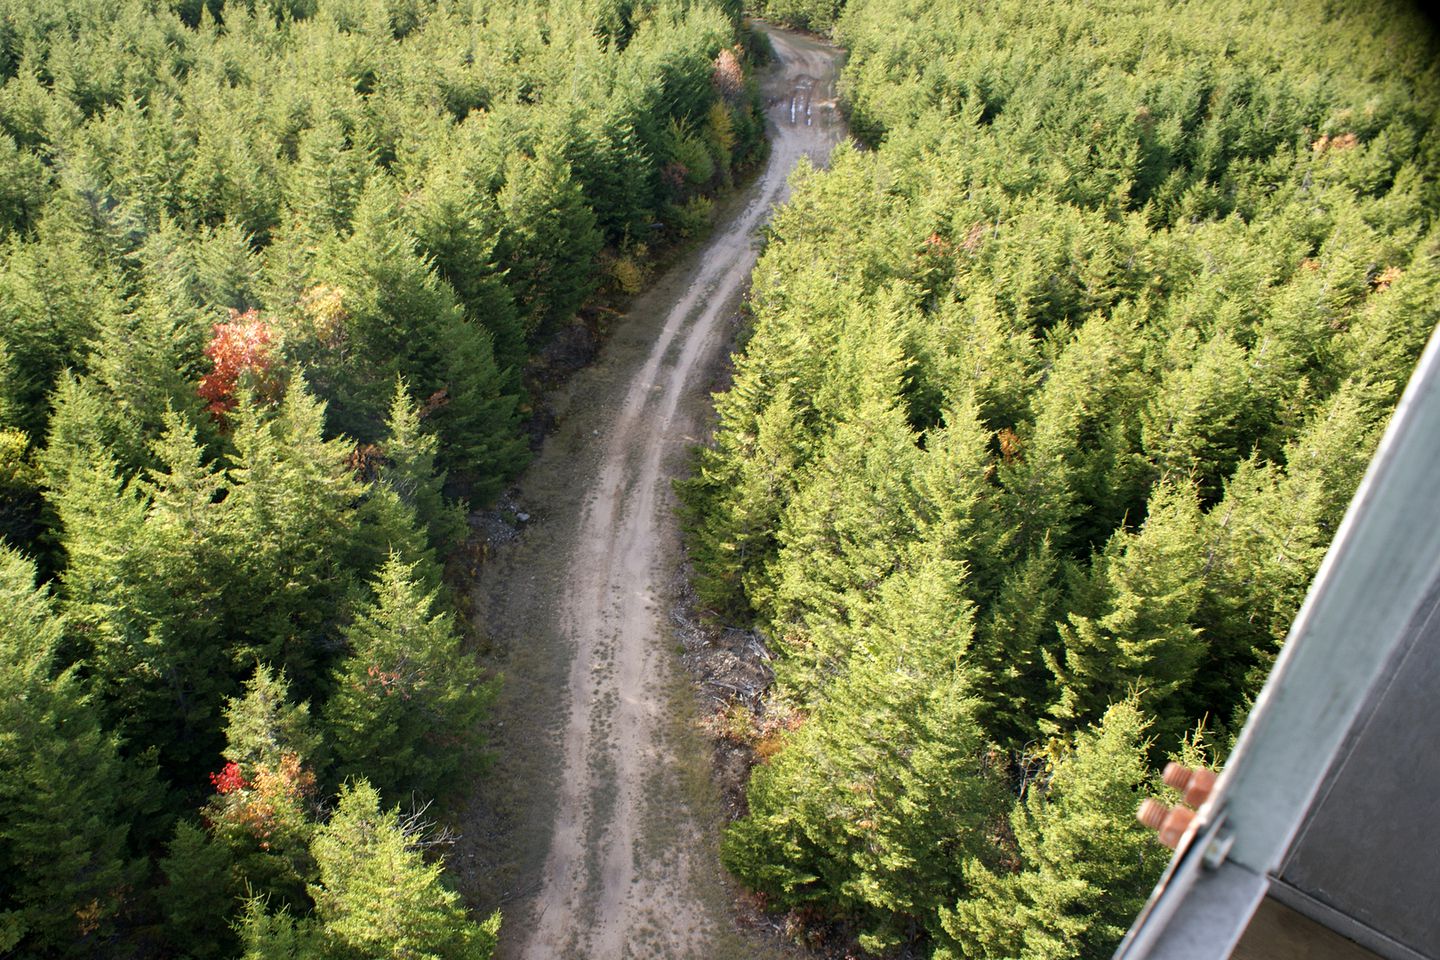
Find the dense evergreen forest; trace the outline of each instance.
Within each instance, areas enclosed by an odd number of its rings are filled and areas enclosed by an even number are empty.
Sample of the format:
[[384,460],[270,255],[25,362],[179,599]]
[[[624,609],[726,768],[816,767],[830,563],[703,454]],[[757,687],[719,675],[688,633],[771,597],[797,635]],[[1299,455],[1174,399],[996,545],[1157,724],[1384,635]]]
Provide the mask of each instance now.
[[461,501],[484,504],[526,460],[527,363],[593,294],[638,289],[654,251],[706,227],[713,193],[764,147],[735,6],[703,0],[0,0],[0,711],[0,954],[19,957],[488,957],[500,919],[473,920],[443,876],[445,804],[484,761],[477,724],[495,690],[469,652],[441,566],[466,528]]
[[762,717],[736,707],[728,723],[756,745],[746,813],[727,830],[723,857],[743,882],[818,937],[828,926],[877,954],[1029,960],[1109,957],[1169,854],[1133,818],[1167,756],[1222,763],[1346,507],[1423,343],[1440,319],[1440,88],[1431,26],[1404,4],[1347,2],[1037,3],[1021,0],[766,0],[767,13],[807,26],[828,27],[851,55],[841,85],[854,132],[874,149],[841,148],[828,172],[801,171],[793,201],[778,213],[752,288],[753,320],[719,403],[717,432],[682,489],[697,591],[714,621],[757,628],[773,652],[776,689]]

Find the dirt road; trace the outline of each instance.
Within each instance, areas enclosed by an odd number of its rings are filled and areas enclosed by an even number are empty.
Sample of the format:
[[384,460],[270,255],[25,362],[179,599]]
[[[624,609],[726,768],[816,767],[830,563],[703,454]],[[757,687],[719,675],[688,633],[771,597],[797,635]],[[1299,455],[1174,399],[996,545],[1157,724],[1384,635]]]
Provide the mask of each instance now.
[[769,30],[778,60],[765,83],[773,151],[758,181],[726,210],[711,239],[635,302],[596,366],[574,378],[560,429],[521,482],[520,505],[537,517],[520,544],[485,570],[479,589],[482,630],[497,639],[506,692],[499,707],[498,767],[482,786],[475,850],[497,842],[507,855],[466,854],[471,883],[486,905],[501,903],[506,914],[501,955],[512,960],[762,957],[763,947],[745,942],[729,917],[730,896],[713,852],[717,812],[705,745],[694,733],[695,700],[683,681],[666,612],[678,541],[670,484],[695,436],[741,293],[758,254],[758,230],[786,193],[787,175],[802,155],[822,163],[844,132],[834,107],[837,50],[793,34]]

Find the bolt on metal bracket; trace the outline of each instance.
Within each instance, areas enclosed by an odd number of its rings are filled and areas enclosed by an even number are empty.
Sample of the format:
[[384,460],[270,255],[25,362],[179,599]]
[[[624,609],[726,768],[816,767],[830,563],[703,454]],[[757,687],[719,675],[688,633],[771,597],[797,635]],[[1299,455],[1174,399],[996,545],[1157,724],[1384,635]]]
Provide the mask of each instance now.
[[1218,869],[1226,860],[1234,841],[1234,834],[1222,828],[1217,830],[1208,840],[1202,854],[1202,864],[1205,869],[1213,871]]

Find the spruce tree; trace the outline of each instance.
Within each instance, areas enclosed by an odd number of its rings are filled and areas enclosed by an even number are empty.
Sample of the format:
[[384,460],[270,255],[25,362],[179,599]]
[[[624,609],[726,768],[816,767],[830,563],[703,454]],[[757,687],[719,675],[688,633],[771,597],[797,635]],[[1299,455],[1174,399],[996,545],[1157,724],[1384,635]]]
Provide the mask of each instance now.
[[[759,595],[768,564],[773,561],[779,546],[777,532],[784,509],[795,492],[797,471],[805,455],[790,385],[782,382],[769,395],[748,430],[731,423],[717,432],[715,444],[698,450],[693,476],[676,485],[684,504],[690,558],[695,564],[694,584],[704,606],[726,620],[743,619],[748,610],[747,596]],[[727,395],[730,404],[755,389],[753,368],[744,369]]]
[[331,429],[367,443],[380,440],[389,406],[389,385],[402,376],[418,397],[433,405],[441,465],[481,500],[497,492],[504,479],[526,459],[526,449],[516,429],[516,400],[496,364],[490,334],[466,319],[453,291],[416,252],[415,242],[401,220],[396,188],[388,178],[374,177],[368,182],[354,218],[354,233],[325,247],[316,269],[318,278],[338,289],[344,351],[322,354],[313,376],[317,391],[331,403]]
[[794,690],[814,691],[843,666],[847,650],[822,648],[811,641],[815,631],[850,622],[876,586],[899,565],[915,532],[913,496],[908,477],[919,454],[913,433],[894,403],[877,398],[840,425],[813,466],[802,478],[800,488],[788,506],[779,532],[780,548],[769,571],[774,593],[762,596],[767,608],[767,625],[781,652],[781,681]]
[[396,809],[382,810],[379,793],[363,779],[342,786],[335,814],[317,832],[311,848],[318,867],[318,880],[310,889],[328,955],[357,960],[372,958],[436,957],[440,960],[488,960],[493,951],[500,922],[498,912],[479,924],[471,921],[458,895],[443,884],[441,865],[426,862],[418,845],[423,839],[414,826],[402,821]]
[[1069,726],[1098,719],[1112,702],[1123,700],[1132,690],[1138,690],[1138,704],[1156,717],[1156,730],[1161,736],[1177,738],[1189,724],[1183,696],[1204,655],[1204,640],[1191,622],[1200,600],[1205,556],[1200,547],[1200,514],[1193,484],[1162,481],[1150,498],[1148,517],[1138,531],[1118,531],[1093,561],[1082,604],[1060,628],[1064,654],[1045,657],[1059,684],[1060,697],[1052,713]]
[[520,376],[527,358],[524,327],[505,279],[498,249],[504,222],[495,198],[469,178],[458,160],[439,159],[432,164],[419,195],[406,205],[405,214],[421,250],[433,263],[438,274],[452,286],[470,321],[479,325],[490,334],[495,358],[507,393],[520,393]]
[[35,461],[29,437],[22,431],[0,427],[0,543],[36,553],[44,516],[44,504],[41,486],[41,473]]
[[1053,677],[1046,668],[1045,657],[1058,649],[1057,617],[1061,609],[1060,562],[1046,540],[1007,574],[977,627],[975,639],[965,654],[966,666],[974,673],[973,688],[978,704],[975,715],[993,741],[1015,750],[1040,736],[1040,722],[1053,698]]
[[285,181],[285,203],[287,214],[306,235],[317,241],[332,235],[348,233],[352,215],[360,199],[365,183],[374,170],[373,160],[362,147],[353,143],[351,134],[338,116],[322,119],[299,136],[296,161]]
[[243,915],[234,925],[244,950],[239,956],[245,960],[319,960],[337,955],[324,940],[316,922],[307,918],[298,920],[285,907],[274,913],[267,912],[265,899],[261,897],[252,897],[246,901]]
[[294,378],[277,409],[263,409],[254,397],[243,397],[236,412],[231,440],[234,450],[224,466],[230,492],[223,503],[223,539],[234,546],[234,573],[224,597],[229,608],[247,611],[234,622],[237,635],[227,651],[237,668],[246,669],[259,660],[284,669],[303,697],[311,696],[332,648],[339,609],[361,574],[346,562],[360,536],[357,509],[365,489],[350,467],[351,444],[344,439],[326,440],[326,406],[309,394],[300,378]]
[[594,287],[594,261],[603,241],[592,212],[567,163],[550,148],[533,157],[519,153],[510,156],[505,165],[505,185],[496,198],[506,225],[499,250],[527,337],[533,342],[555,331],[570,318]]
[[292,703],[289,694],[289,682],[283,671],[278,672],[264,664],[257,664],[253,674],[245,683],[241,696],[229,698],[224,709],[226,745],[223,755],[227,761],[238,764],[248,776],[261,766],[276,767],[288,756],[294,756],[303,764],[312,768],[323,764],[324,748],[322,738],[312,727],[308,702]]
[[941,423],[926,433],[923,442],[925,454],[915,471],[914,483],[917,499],[917,535],[932,543],[944,545],[946,556],[967,564],[966,595],[975,602],[985,602],[998,588],[1002,569],[1006,569],[1010,546],[1010,532],[1005,529],[999,506],[1000,492],[993,482],[994,469],[991,452],[992,434],[980,422],[978,405],[968,396],[947,406]]
[[478,666],[461,646],[451,613],[435,612],[436,593],[427,591],[415,576],[415,567],[393,553],[373,581],[374,598],[344,631],[348,654],[335,670],[334,691],[323,711],[340,776],[366,776],[385,797],[397,801],[413,796],[431,797],[453,785],[456,775],[477,760],[481,743],[477,726],[494,689],[481,681]]
[[1245,349],[1235,342],[1224,329],[1197,347],[1182,340],[1194,356],[1185,365],[1168,371],[1141,415],[1144,449],[1162,475],[1196,480],[1203,500],[1213,501],[1236,463],[1250,452],[1245,446],[1261,433],[1260,409],[1251,380],[1251,362]]
[[1143,903],[1169,857],[1150,830],[1137,822],[1134,812],[1149,783],[1147,723],[1133,699],[1112,704],[1098,725],[1078,733],[1073,747],[1059,753],[1040,777],[1030,782],[1025,797],[1016,803],[1010,818],[1018,870],[997,870],[978,859],[967,860],[963,869],[970,893],[942,915],[944,935],[934,956],[944,959],[964,957],[977,960],[1051,960],[1058,957],[1099,960],[1109,957]]
[[118,279],[110,270],[97,266],[81,240],[60,230],[46,230],[33,244],[13,245],[0,254],[0,344],[6,357],[5,392],[11,407],[9,424],[41,436],[47,423],[49,394],[64,369],[82,372],[86,366],[89,340],[118,324],[123,309]]
[[309,850],[319,798],[315,768],[323,743],[311,728],[307,703],[292,703],[286,676],[260,663],[239,695],[226,702],[224,764],[209,776],[214,792],[203,809],[215,842],[225,849],[230,864],[229,907],[237,907],[242,896],[260,895],[299,911],[309,906],[304,885],[314,878],[314,866]]
[[466,529],[463,507],[446,499],[443,491],[445,476],[435,465],[438,444],[434,436],[426,431],[421,421],[421,409],[411,399],[403,380],[397,380],[388,418],[379,475],[380,481],[390,488],[404,505],[414,512],[416,523],[425,531],[430,547],[442,556],[460,541]]
[[797,491],[786,507],[778,535],[780,547],[768,571],[768,590],[752,595],[780,649],[780,681],[796,690],[814,691],[843,665],[847,650],[827,648],[813,642],[815,631],[851,622],[871,591],[900,565],[911,540],[917,536],[917,498],[912,477],[922,456],[897,395],[902,359],[890,330],[879,326],[856,335],[866,351],[857,361],[858,377],[840,371],[826,390],[826,403],[839,423],[799,480]]
[[234,939],[227,919],[234,908],[230,850],[225,844],[212,841],[206,830],[183,819],[177,823],[175,832],[159,865],[167,882],[155,892],[166,923],[167,940],[183,955],[198,960],[231,955]]
[[1204,591],[1196,616],[1209,641],[1203,668],[1197,673],[1191,712],[1224,716],[1257,693],[1339,525],[1352,494],[1360,482],[1383,427],[1370,399],[1370,383],[1349,381],[1317,407],[1284,451],[1284,466],[1254,457],[1242,462],[1227,483],[1222,500],[1204,518],[1207,562]]
[[1023,551],[1033,550],[1048,536],[1057,549],[1083,554],[1101,543],[1143,499],[1143,476],[1130,434],[1134,406],[1145,384],[1138,374],[1140,358],[1130,317],[1091,316],[1063,349],[1034,400],[1034,427],[1019,433],[1015,450],[999,470],[1007,516],[1016,530],[1016,545]]
[[974,714],[963,653],[971,631],[971,607],[963,596],[961,566],[935,555],[890,578],[879,590],[871,622],[853,629],[848,670],[825,690],[816,709],[785,739],[779,753],[754,770],[748,793],[749,814],[728,828],[723,847],[724,863],[749,885],[787,907],[812,906],[859,920],[867,949],[882,951],[899,946],[914,927],[937,932],[941,907],[948,907],[964,889],[959,867],[965,858],[982,854],[985,823],[999,808],[999,784]]
[[225,487],[221,475],[205,459],[188,422],[173,413],[165,415],[166,433],[152,446],[156,468],[128,482],[118,477],[116,463],[100,448],[91,454],[91,465],[74,468],[57,494],[56,507],[63,529],[61,543],[69,563],[63,575],[65,610],[77,627],[84,655],[94,673],[107,714],[133,742],[157,747],[166,772],[186,778],[199,774],[195,766],[219,748],[218,701],[233,688],[224,637],[226,626],[226,588],[232,566],[216,503]]
[[145,871],[144,862],[133,858],[128,848],[129,818],[144,809],[144,795],[149,789],[142,771],[129,769],[119,756],[117,739],[105,730],[76,670],[58,659],[64,626],[46,589],[34,586],[35,566],[11,549],[0,544],[0,680],[8,694],[0,700],[0,947],[23,956],[91,956],[108,951]]
[[64,488],[72,471],[89,469],[100,455],[108,458],[128,477],[150,462],[148,449],[139,425],[120,416],[101,387],[91,378],[79,377],[67,372],[60,375],[51,398],[53,407],[44,443],[37,456],[48,496],[53,502]]

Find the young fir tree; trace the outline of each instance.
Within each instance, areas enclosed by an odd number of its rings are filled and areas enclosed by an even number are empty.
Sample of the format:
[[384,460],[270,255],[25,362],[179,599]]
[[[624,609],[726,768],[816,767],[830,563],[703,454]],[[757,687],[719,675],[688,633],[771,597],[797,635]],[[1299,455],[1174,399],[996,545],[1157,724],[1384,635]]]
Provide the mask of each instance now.
[[1006,515],[1015,530],[1015,543],[1023,551],[1034,550],[1047,536],[1057,550],[1083,555],[1103,541],[1143,499],[1142,469],[1132,451],[1132,439],[1128,434],[1134,406],[1145,385],[1138,372],[1140,355],[1134,330],[1126,316],[1092,316],[1065,346],[1034,399],[1034,426],[1019,433],[1018,441],[999,469]]
[[[705,607],[728,620],[743,619],[748,612],[748,596],[760,592],[764,575],[779,548],[777,533],[784,509],[795,492],[798,468],[805,458],[797,410],[789,385],[783,382],[769,392],[748,430],[730,422],[716,432],[714,445],[699,449],[693,477],[676,484],[684,504],[689,554],[695,565],[694,585]],[[754,368],[743,368],[725,398],[732,410],[739,399],[757,390]]]
[[1179,479],[1194,478],[1203,500],[1210,502],[1217,498],[1224,480],[1260,434],[1259,407],[1251,379],[1251,363],[1246,350],[1233,340],[1228,331],[1220,330],[1199,346],[1183,341],[1188,347],[1185,364],[1167,371],[1141,414],[1142,436],[1145,451],[1161,474]]
[[242,695],[228,699],[224,708],[226,745],[223,755],[227,761],[238,764],[243,774],[250,778],[262,767],[278,768],[285,757],[294,756],[305,766],[315,769],[324,767],[325,746],[319,733],[313,729],[308,702],[292,703],[288,678],[283,671],[277,671],[264,664],[257,664],[251,677],[245,682]]
[[231,439],[234,449],[226,463],[225,475],[230,489],[223,503],[224,540],[234,546],[234,572],[224,596],[228,607],[243,612],[232,624],[235,634],[227,651],[236,668],[244,670],[259,660],[283,668],[303,698],[313,695],[333,643],[340,606],[364,572],[347,562],[362,536],[358,519],[365,486],[355,477],[349,461],[353,446],[343,439],[325,440],[326,406],[310,395],[299,377],[293,379],[277,409],[262,408],[260,399],[243,395],[234,415]]
[[828,629],[850,623],[869,598],[869,593],[898,567],[915,533],[913,495],[909,484],[910,464],[919,457],[913,433],[895,404],[877,398],[840,425],[801,482],[786,511],[779,533],[780,548],[768,572],[773,587],[763,595],[769,628],[782,654],[778,676],[789,689],[809,692],[820,688],[844,663],[848,650],[814,643],[818,631],[835,639],[845,635]]
[[351,217],[359,201],[366,182],[375,170],[373,160],[362,147],[353,144],[344,124],[337,116],[319,121],[299,135],[298,156],[284,180],[286,217],[315,242],[333,235],[348,233]]
[[67,564],[62,576],[64,604],[108,715],[133,743],[157,747],[163,768],[173,776],[189,780],[219,747],[218,710],[221,698],[233,688],[225,641],[226,620],[225,593],[231,567],[217,502],[224,487],[223,478],[205,460],[188,421],[167,413],[165,433],[152,447],[156,469],[128,482],[118,477],[116,465],[103,448],[91,448],[90,465],[73,467],[55,498]]
[[1192,712],[1224,716],[1257,694],[1372,455],[1383,424],[1370,399],[1371,386],[1364,382],[1347,382],[1313,412],[1296,437],[1284,448],[1284,467],[1253,457],[1241,463],[1227,483],[1222,500],[1204,518],[1207,571],[1195,622],[1203,627],[1208,640],[1206,658],[1191,692]]
[[21,373],[3,336],[0,336],[0,429],[20,431],[20,425],[25,422],[26,406],[24,396],[28,387],[28,383]]
[[504,220],[494,197],[469,177],[460,161],[435,160],[430,167],[420,193],[404,206],[407,220],[416,237],[420,251],[430,259],[439,275],[452,286],[470,321],[483,327],[491,336],[495,358],[508,393],[520,393],[522,371],[527,358],[524,329],[511,292],[506,283],[498,249]]
[[935,955],[940,960],[1051,960],[1059,957],[1095,960],[1108,958],[1147,896],[1168,858],[1152,832],[1135,820],[1135,808],[1149,785],[1147,722],[1132,699],[1111,705],[1098,725],[1078,733],[1074,745],[1054,759],[1043,777],[1031,783],[1024,799],[1016,803],[1010,818],[1018,870],[999,872],[975,858],[963,866],[969,894],[943,913],[941,937]]
[[416,521],[425,532],[430,546],[437,554],[444,555],[463,538],[466,527],[463,507],[446,499],[443,490],[446,475],[436,467],[437,439],[422,426],[422,410],[411,398],[403,380],[397,380],[387,423],[379,480],[392,490],[403,504],[414,512]]
[[1204,654],[1204,639],[1191,623],[1201,597],[1205,553],[1200,547],[1200,513],[1193,484],[1162,481],[1150,497],[1149,514],[1138,532],[1118,531],[1094,559],[1080,608],[1070,613],[1060,628],[1064,654],[1045,657],[1059,685],[1060,698],[1051,712],[1069,727],[1098,719],[1108,706],[1138,688],[1138,705],[1155,717],[1158,734],[1176,739],[1190,725],[1183,696]]
[[974,674],[972,688],[977,702],[976,717],[992,741],[1010,749],[1020,749],[1040,735],[1040,723],[1053,697],[1053,677],[1046,668],[1045,657],[1058,649],[1057,617],[1061,609],[1060,562],[1046,539],[1005,576],[977,626],[976,635],[965,656],[966,667]]
[[[318,880],[310,889],[326,955],[351,960],[379,957],[434,957],[438,960],[488,960],[493,951],[501,922],[498,912],[479,924],[471,921],[458,895],[444,884],[440,863],[427,863],[419,846],[418,826],[402,821],[396,809],[382,810],[379,792],[362,779],[343,786],[334,816],[317,831],[311,849],[318,868]],[[276,931],[272,935],[294,936],[290,931]]]
[[816,635],[845,636],[829,628],[851,622],[871,591],[897,567],[917,532],[917,497],[912,480],[922,455],[897,395],[903,359],[888,330],[881,327],[858,335],[865,352],[857,376],[840,376],[825,392],[837,426],[799,481],[797,492],[787,505],[778,534],[779,549],[768,571],[768,590],[752,594],[752,601],[762,606],[767,624],[781,651],[780,680],[793,690],[817,690],[835,670],[841,669],[848,651],[816,643]]
[[353,234],[324,248],[316,274],[340,292],[343,350],[323,352],[313,369],[318,392],[332,403],[330,428],[366,443],[380,439],[389,405],[388,385],[401,376],[415,393],[433,405],[441,466],[483,500],[497,492],[505,477],[523,463],[527,453],[516,427],[516,396],[505,391],[505,378],[496,366],[491,337],[483,328],[467,320],[451,289],[419,254],[400,217],[397,190],[389,178],[375,177],[368,182],[355,215]]
[[0,542],[15,548],[37,552],[44,514],[41,473],[31,449],[30,438],[22,431],[0,427]]
[[326,942],[316,922],[309,919],[296,919],[285,907],[274,913],[267,912],[265,899],[257,896],[245,901],[243,915],[236,921],[234,929],[241,942],[242,950],[240,957],[244,960],[326,960],[337,955],[346,957]]
[[915,471],[919,535],[929,542],[944,545],[946,556],[967,564],[966,593],[974,602],[983,603],[995,593],[1006,565],[1010,534],[1004,529],[998,505],[999,489],[991,482],[994,470],[990,450],[993,434],[980,423],[978,406],[968,395],[946,407],[942,423],[926,433],[924,440],[925,455]]
[[367,776],[384,796],[397,801],[413,795],[432,797],[453,785],[455,776],[476,760],[481,746],[477,725],[492,696],[493,687],[481,682],[478,664],[462,649],[451,613],[435,612],[436,596],[416,580],[414,566],[393,553],[373,580],[374,598],[343,631],[349,651],[334,675],[335,691],[323,708],[340,776]]
[[506,225],[499,251],[527,335],[532,343],[567,323],[594,287],[594,262],[603,241],[596,220],[566,162],[552,150],[543,150],[535,157],[515,152],[505,163],[505,184],[496,198]]
[[166,939],[181,956],[202,960],[233,955],[234,940],[229,917],[234,908],[232,858],[230,850],[225,844],[214,841],[203,827],[183,820],[176,824],[175,832],[159,865],[166,882],[155,892],[166,926]]
[[724,864],[749,885],[786,907],[810,906],[859,920],[866,949],[883,951],[900,945],[917,928],[937,933],[941,908],[950,906],[964,889],[959,867],[966,857],[982,855],[985,822],[1000,810],[1000,784],[988,761],[983,735],[975,721],[963,654],[972,626],[970,603],[964,599],[962,567],[932,547],[929,556],[884,582],[871,609],[873,620],[851,629],[849,669],[821,695],[818,706],[786,740],[780,752],[755,770],[748,790],[749,814],[729,827],[723,845]]
[[314,768],[323,744],[310,723],[308,704],[291,702],[287,677],[260,663],[239,696],[228,699],[225,707],[226,727],[225,765],[209,777],[215,792],[203,808],[214,842],[225,849],[230,865],[229,898],[219,904],[222,919],[247,895],[261,895],[300,911],[308,906],[305,884],[314,879],[314,866],[309,850],[318,798]]
[[0,544],[0,681],[7,693],[0,701],[0,950],[16,956],[83,957],[106,952],[145,868],[127,849],[130,817],[144,808],[140,800],[150,787],[121,761],[116,738],[104,730],[74,667],[66,667],[57,657],[64,629],[47,590],[34,586],[35,566],[12,550]]
[[129,477],[149,462],[149,452],[139,425],[120,416],[101,388],[90,377],[79,377],[67,372],[60,375],[51,398],[53,410],[48,423],[45,441],[37,456],[47,494],[53,502],[64,488],[72,471],[89,469],[100,451]]
[[35,436],[42,435],[46,426],[50,393],[64,369],[85,370],[89,343],[95,336],[117,324],[123,310],[118,279],[108,270],[97,266],[81,240],[58,230],[45,230],[33,243],[13,246],[0,255],[0,341],[6,361],[4,394],[11,405],[9,425],[20,427]]

